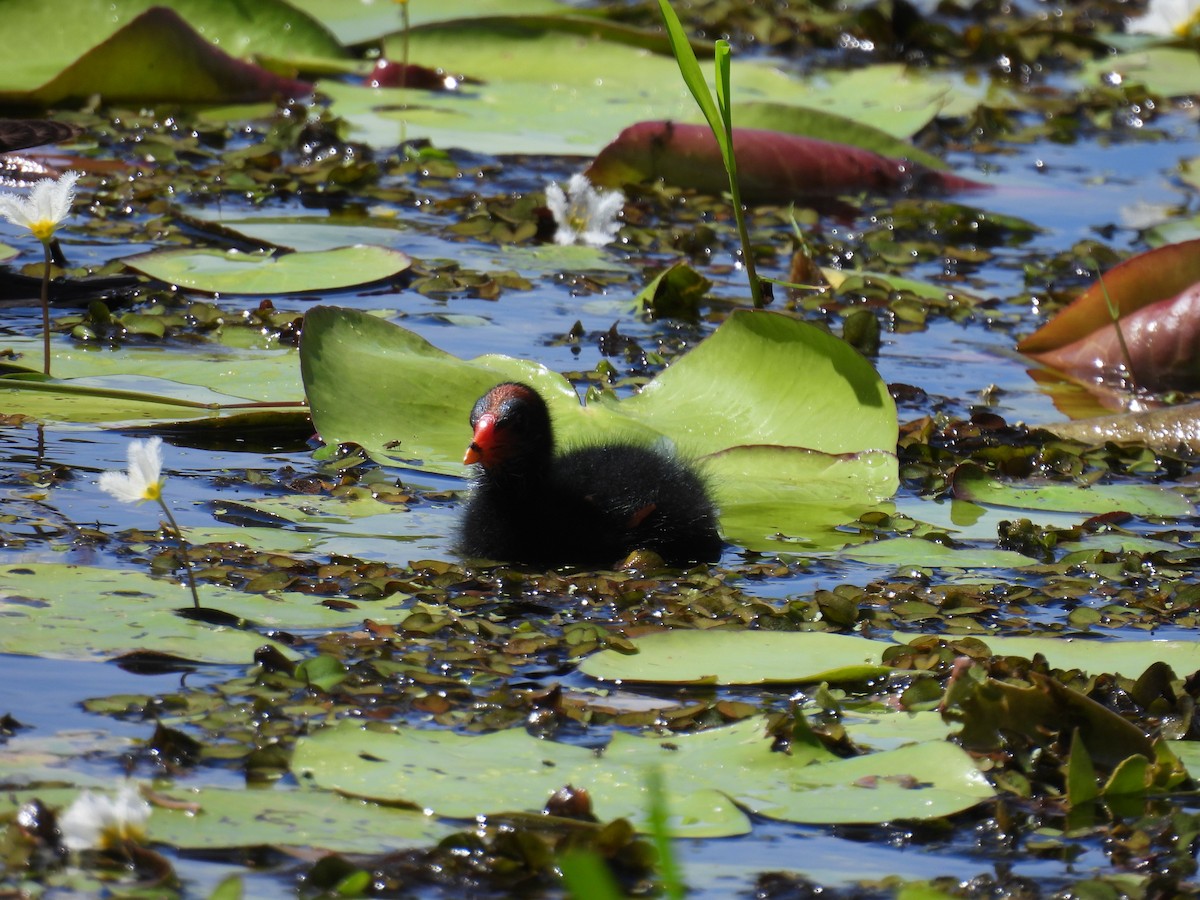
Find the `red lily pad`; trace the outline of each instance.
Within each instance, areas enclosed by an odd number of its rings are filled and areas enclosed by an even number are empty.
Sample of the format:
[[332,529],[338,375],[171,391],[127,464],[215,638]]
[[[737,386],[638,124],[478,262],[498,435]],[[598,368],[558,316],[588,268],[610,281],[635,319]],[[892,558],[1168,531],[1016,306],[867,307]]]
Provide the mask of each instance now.
[[[986,185],[901,159],[888,157],[860,147],[776,131],[753,129],[734,129],[734,141],[743,201],[750,203],[778,203],[861,190],[894,193],[912,188],[942,192],[985,189]],[[586,174],[597,185],[614,186],[660,178],[671,184],[717,195],[729,187],[718,145],[708,126],[649,120],[630,126],[600,152]]]
[[385,59],[380,59],[365,80],[366,86],[380,88],[406,88],[435,91],[449,91],[456,90],[460,84],[482,84],[479,80],[460,75],[453,75],[443,69]]
[[[1016,349],[1052,367],[1079,378],[1105,380],[1119,376],[1126,367],[1131,368],[1132,382],[1150,390],[1195,389],[1200,385],[1200,296],[1200,239],[1157,248],[1127,260],[1112,269],[1047,324],[1020,342]],[[1126,361],[1106,299],[1106,295],[1120,314],[1120,328],[1130,355]]]

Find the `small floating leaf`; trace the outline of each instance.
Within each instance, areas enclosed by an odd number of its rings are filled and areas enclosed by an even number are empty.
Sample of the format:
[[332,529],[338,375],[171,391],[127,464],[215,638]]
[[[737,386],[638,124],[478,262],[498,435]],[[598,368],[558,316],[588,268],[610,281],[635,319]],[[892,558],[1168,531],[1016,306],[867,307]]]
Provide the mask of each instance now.
[[1193,514],[1193,505],[1177,492],[1156,485],[1098,484],[1083,488],[1077,485],[1047,482],[1003,482],[989,476],[979,465],[963,464],[956,469],[953,481],[954,496],[958,499],[998,505],[1032,511],[1054,511],[1096,514],[1119,511],[1141,516],[1181,517]]
[[230,294],[275,294],[333,290],[384,280],[408,269],[412,262],[405,253],[373,245],[357,245],[332,250],[273,254],[212,250],[166,250],[126,257],[122,262],[136,271],[178,287],[211,293]]
[[882,655],[889,643],[851,636],[822,633],[792,633],[719,630],[670,630],[633,639],[638,652],[630,654],[604,650],[585,659],[579,670],[590,677],[611,681],[638,682],[747,684],[863,681],[889,674],[891,668],[882,663]]

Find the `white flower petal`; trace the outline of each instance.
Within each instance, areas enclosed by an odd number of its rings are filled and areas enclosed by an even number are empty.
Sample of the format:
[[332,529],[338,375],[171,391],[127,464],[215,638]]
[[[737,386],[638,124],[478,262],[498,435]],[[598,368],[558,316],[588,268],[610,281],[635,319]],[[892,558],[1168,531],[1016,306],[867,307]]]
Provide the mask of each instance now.
[[70,170],[56,179],[44,179],[35,184],[27,198],[13,193],[0,193],[0,215],[13,224],[29,230],[41,240],[48,240],[58,226],[70,213],[75,194],[75,186],[82,173]]
[[162,463],[161,438],[155,436],[145,440],[135,440],[130,443],[128,453],[129,467],[126,472],[109,471],[102,474],[97,482],[100,489],[123,502],[136,502],[157,499],[162,479]]
[[73,851],[102,849],[120,840],[139,840],[144,837],[144,827],[152,812],[150,805],[141,796],[135,784],[126,781],[120,788],[115,798],[85,790],[58,819],[64,847]]
[[64,846],[69,850],[80,851],[98,847],[103,827],[107,798],[99,797],[86,790],[80,794],[66,811],[59,816],[58,824]]
[[1145,33],[1165,37],[1185,36],[1200,14],[1200,0],[1151,0],[1144,15],[1130,19],[1127,28],[1130,33]]
[[556,182],[548,184],[546,190],[547,205],[556,221],[555,242],[561,245],[568,245],[581,242],[594,246],[603,246],[611,242],[619,230],[621,224],[617,217],[623,208],[625,199],[621,191],[598,192],[585,175],[577,173],[568,180],[566,194]]

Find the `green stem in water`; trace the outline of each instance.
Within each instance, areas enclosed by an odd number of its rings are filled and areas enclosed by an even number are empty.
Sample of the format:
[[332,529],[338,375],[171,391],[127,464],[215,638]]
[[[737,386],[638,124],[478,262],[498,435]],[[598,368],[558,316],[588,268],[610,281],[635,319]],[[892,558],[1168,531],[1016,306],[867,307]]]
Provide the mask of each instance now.
[[1098,262],[1092,260],[1097,272],[1097,276],[1105,301],[1107,309],[1113,324],[1128,374],[1128,380],[1131,387],[1137,389],[1137,380],[1133,365],[1132,357],[1126,342],[1121,325],[1121,312],[1119,307],[1113,300],[1108,291],[1101,271]]
[[188,583],[193,599],[195,610],[200,610],[201,606],[188,552],[190,547],[165,500],[161,495],[157,499],[180,545],[180,558],[186,572]]
[[51,345],[49,299],[49,286],[52,263],[52,255],[50,241],[42,241],[44,252],[44,269],[41,290],[41,299],[44,357],[44,374],[49,377],[51,373]]

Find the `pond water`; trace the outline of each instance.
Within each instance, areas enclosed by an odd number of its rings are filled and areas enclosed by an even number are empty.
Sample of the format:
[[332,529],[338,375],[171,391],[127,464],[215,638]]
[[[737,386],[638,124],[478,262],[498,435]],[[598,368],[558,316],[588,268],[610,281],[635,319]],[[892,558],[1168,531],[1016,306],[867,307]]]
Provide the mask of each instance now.
[[[1062,419],[1055,396],[1032,379],[1033,364],[1013,351],[1015,339],[1043,322],[1037,277],[1026,274],[1084,241],[1098,241],[1119,257],[1143,249],[1147,209],[1175,219],[1196,208],[1196,190],[1178,178],[1180,162],[1200,158],[1194,107],[1180,102],[1144,125],[1068,140],[953,142],[944,157],[959,173],[982,178],[992,189],[953,199],[967,207],[1023,220],[1037,228],[1023,240],[997,244],[970,261],[924,250],[905,277],[946,282],[984,300],[962,316],[932,315],[916,325],[877,305],[885,330],[875,365],[886,383],[917,387],[919,397],[900,401],[900,424],[928,415],[961,420],[983,410],[1013,423],[1042,424]],[[395,245],[427,268],[444,259],[467,271],[515,271],[533,283],[489,301],[462,290],[426,295],[397,279],[384,286],[275,298],[276,307],[302,313],[317,302],[379,312],[462,359],[494,352],[534,360],[573,377],[582,395],[593,372],[608,359],[627,377],[654,367],[607,355],[601,337],[614,329],[644,350],[690,348],[710,334],[728,306],[746,296],[733,231],[722,220],[708,249],[690,259],[714,284],[705,316],[691,323],[631,315],[630,300],[647,271],[674,257],[659,244],[646,251],[626,241],[606,250],[610,271],[549,274],[523,254],[493,241],[456,237],[449,230],[466,209],[449,202],[471,194],[513,202],[579,170],[586,160],[565,157],[498,157],[451,153],[461,177],[436,181],[401,172],[383,178],[383,187],[413,190],[421,202],[366,216],[367,224],[394,226]],[[1114,870],[1097,832],[1031,850],[1035,835],[1008,837],[990,815],[963,815],[951,826],[816,827],[755,818],[750,835],[675,842],[678,858],[694,897],[749,896],[762,873],[783,870],[831,887],[889,880],[1027,878],[1049,889]],[[154,505],[123,506],[97,489],[99,472],[125,467],[130,432],[87,426],[42,426],[26,423],[0,428],[0,479],[5,495],[0,565],[64,563],[148,572],[159,515]],[[3,745],[5,753],[59,753],[80,781],[166,774],[145,748],[155,731],[154,715],[85,711],[85,703],[102,698],[217,694],[251,670],[247,666],[194,665],[180,672],[143,674],[113,664],[0,653],[0,710],[21,725]],[[295,441],[270,447],[236,438],[229,440],[168,439],[166,497],[184,531],[198,544],[222,540],[249,521],[245,507],[290,494],[283,486],[303,477],[328,477],[331,470]],[[402,568],[422,559],[455,561],[452,543],[463,479],[390,468],[382,479],[421,498],[380,525],[271,523],[291,558],[324,563],[346,557]],[[844,585],[862,588],[894,581],[934,587],[970,580],[961,571],[909,573],[902,561],[865,562],[834,553],[781,552],[782,574],[760,579],[750,573],[764,558],[731,545],[720,562],[747,597],[783,609]],[[253,874],[233,856],[165,849],[190,896],[205,896],[229,873],[244,875],[246,896],[290,896],[307,863],[275,855]],[[993,506],[965,517],[946,494],[905,482],[888,511],[950,534],[965,545],[994,547],[1000,522],[1024,513]],[[829,262],[850,267],[863,242],[890,228],[892,199],[858,198],[858,211],[800,215]],[[527,597],[510,611],[500,602],[486,609],[491,621],[517,629],[590,620],[626,624],[617,612],[583,611],[566,595]],[[776,712],[812,697],[793,688],[679,688],[641,692],[679,704],[739,702]],[[157,245],[136,234],[126,243],[73,224],[60,235],[71,263],[96,267]],[[504,689],[595,691],[595,682],[574,670],[574,661],[557,658],[519,664]],[[779,210],[750,213],[755,237],[776,250],[759,274],[786,278],[790,226]],[[1099,592],[1024,611],[1023,628],[1071,630],[1068,612],[1108,601]],[[215,758],[181,774],[181,784],[238,788],[246,783],[240,764]],[[1102,634],[1127,638],[1192,638],[1190,624],[1107,624]],[[1126,525],[1134,536],[1181,530],[1180,546],[1195,547],[1194,519],[1165,522],[1146,517]],[[284,196],[265,209],[237,208],[239,218],[321,216],[312,205]],[[476,731],[468,715],[456,722],[399,705],[391,721]],[[40,310],[15,305],[4,314],[9,335],[40,335]],[[571,723],[557,737],[593,746],[617,726]],[[992,567],[974,575],[1002,584],[1041,584],[1046,575]],[[1041,528],[1071,529],[1086,515],[1042,512],[1035,517]],[[257,304],[238,296],[206,298],[233,316]],[[675,208],[685,218],[698,205],[700,222],[716,222],[711,205],[686,198]],[[31,239],[12,226],[0,224],[0,240],[29,252]],[[663,228],[682,227],[660,219],[667,203],[645,201],[642,217]],[[324,640],[320,629],[294,629],[306,656]],[[1094,265],[1080,258],[1072,286],[1088,284]],[[811,309],[809,318],[839,327],[839,312]],[[411,896],[461,896],[452,888],[426,886]],[[295,776],[283,773],[277,789],[295,789]],[[939,243],[933,224],[919,239]],[[901,241],[919,229],[906,219]],[[130,217],[143,227],[150,216],[136,211]],[[461,676],[464,694],[477,686]],[[189,603],[180,584],[178,607]]]

